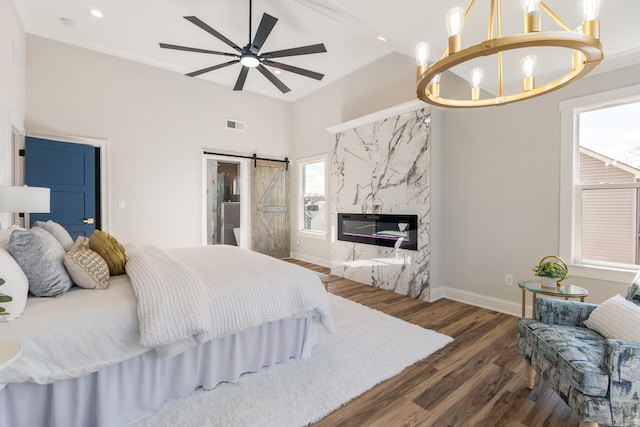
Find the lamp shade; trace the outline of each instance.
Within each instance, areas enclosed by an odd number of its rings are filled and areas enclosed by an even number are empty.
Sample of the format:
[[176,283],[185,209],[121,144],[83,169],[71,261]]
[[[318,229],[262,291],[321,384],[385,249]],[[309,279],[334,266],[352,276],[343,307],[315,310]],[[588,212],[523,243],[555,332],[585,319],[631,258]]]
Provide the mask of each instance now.
[[17,186],[0,186],[0,212],[7,213],[50,213],[50,189],[41,187]]

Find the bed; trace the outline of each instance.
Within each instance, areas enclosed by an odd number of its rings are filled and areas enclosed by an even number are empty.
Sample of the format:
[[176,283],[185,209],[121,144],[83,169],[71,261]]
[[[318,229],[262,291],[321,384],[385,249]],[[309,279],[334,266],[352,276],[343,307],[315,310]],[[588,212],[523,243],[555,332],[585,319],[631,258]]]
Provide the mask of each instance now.
[[313,347],[317,342],[316,327],[319,323],[330,332],[334,331],[327,293],[316,273],[295,265],[233,246],[220,245],[162,251],[148,246],[126,245],[126,275],[111,276],[108,289],[91,290],[74,287],[58,298],[30,297],[21,316],[13,321],[0,323],[0,338],[19,341],[24,349],[21,356],[0,372],[0,425],[39,427],[127,426],[151,414],[166,400],[187,395],[198,387],[209,389],[224,381],[237,382],[243,373],[256,371],[290,359],[311,357]]

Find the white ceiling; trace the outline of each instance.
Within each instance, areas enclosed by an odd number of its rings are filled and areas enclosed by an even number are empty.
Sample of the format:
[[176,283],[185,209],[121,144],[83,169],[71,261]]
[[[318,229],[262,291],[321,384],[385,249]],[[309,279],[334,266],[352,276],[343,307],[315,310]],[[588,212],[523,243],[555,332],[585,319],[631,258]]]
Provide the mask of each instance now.
[[[281,62],[325,74],[324,80],[318,81],[285,71],[278,77],[292,90],[284,95],[256,70],[250,70],[244,90],[290,101],[296,100],[393,51],[412,55],[415,44],[424,39],[432,45],[431,62],[439,57],[446,45],[445,12],[453,6],[467,7],[468,0],[292,0],[253,0],[252,29],[254,34],[264,12],[280,19],[264,44],[262,52],[284,49],[324,42],[328,52],[276,59]],[[164,49],[159,47],[159,42],[234,53],[233,49],[182,17],[194,15],[240,46],[244,46],[249,40],[249,0],[13,0],[27,32],[33,34],[159,67],[183,74],[228,61],[230,57]],[[640,47],[640,0],[603,0],[601,11],[601,39],[606,57],[604,64],[595,69],[609,69],[638,62]],[[463,29],[463,46],[479,43],[488,33],[489,0],[478,0]],[[546,0],[546,4],[572,29],[582,23],[576,0]],[[503,35],[522,32],[522,17],[518,0],[502,1]],[[551,52],[542,51],[538,55],[539,75],[550,74],[567,65],[557,48]],[[241,67],[236,64],[195,77],[227,85],[231,91]],[[518,65],[509,65],[508,57],[505,61],[505,81],[507,86],[521,80]],[[547,15],[543,14],[543,29],[559,29]],[[104,18],[98,19],[89,14],[89,9],[95,7],[104,12]],[[468,69],[458,66],[454,71],[466,80]],[[495,93],[495,84],[487,83],[482,88]],[[62,24],[61,18],[72,20],[73,26]],[[389,42],[378,41],[377,36],[384,36]]]

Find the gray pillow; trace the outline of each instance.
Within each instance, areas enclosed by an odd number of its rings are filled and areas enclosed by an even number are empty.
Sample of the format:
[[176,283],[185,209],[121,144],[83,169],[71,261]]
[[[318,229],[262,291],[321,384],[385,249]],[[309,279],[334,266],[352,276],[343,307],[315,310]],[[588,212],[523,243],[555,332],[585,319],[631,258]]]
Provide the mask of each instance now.
[[29,284],[29,290],[33,295],[47,297],[58,296],[67,292],[73,284],[64,266],[64,259],[65,251],[59,242],[48,232],[41,228],[37,227],[29,230],[15,230],[11,235],[9,245],[9,251],[23,271],[27,277]]
[[41,221],[36,221],[33,225],[33,227],[41,227],[55,237],[57,241],[61,244],[66,253],[70,250],[74,243],[73,239],[64,227],[53,220],[49,220],[45,222]]

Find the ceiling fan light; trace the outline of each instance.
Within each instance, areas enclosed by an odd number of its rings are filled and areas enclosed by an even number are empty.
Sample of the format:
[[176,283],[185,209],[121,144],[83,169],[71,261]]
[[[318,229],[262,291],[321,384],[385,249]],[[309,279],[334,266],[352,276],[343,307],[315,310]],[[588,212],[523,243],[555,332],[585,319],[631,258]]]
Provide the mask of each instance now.
[[240,63],[244,66],[248,67],[253,68],[257,67],[260,63],[260,61],[257,56],[256,56],[252,54],[245,54],[240,57]]

